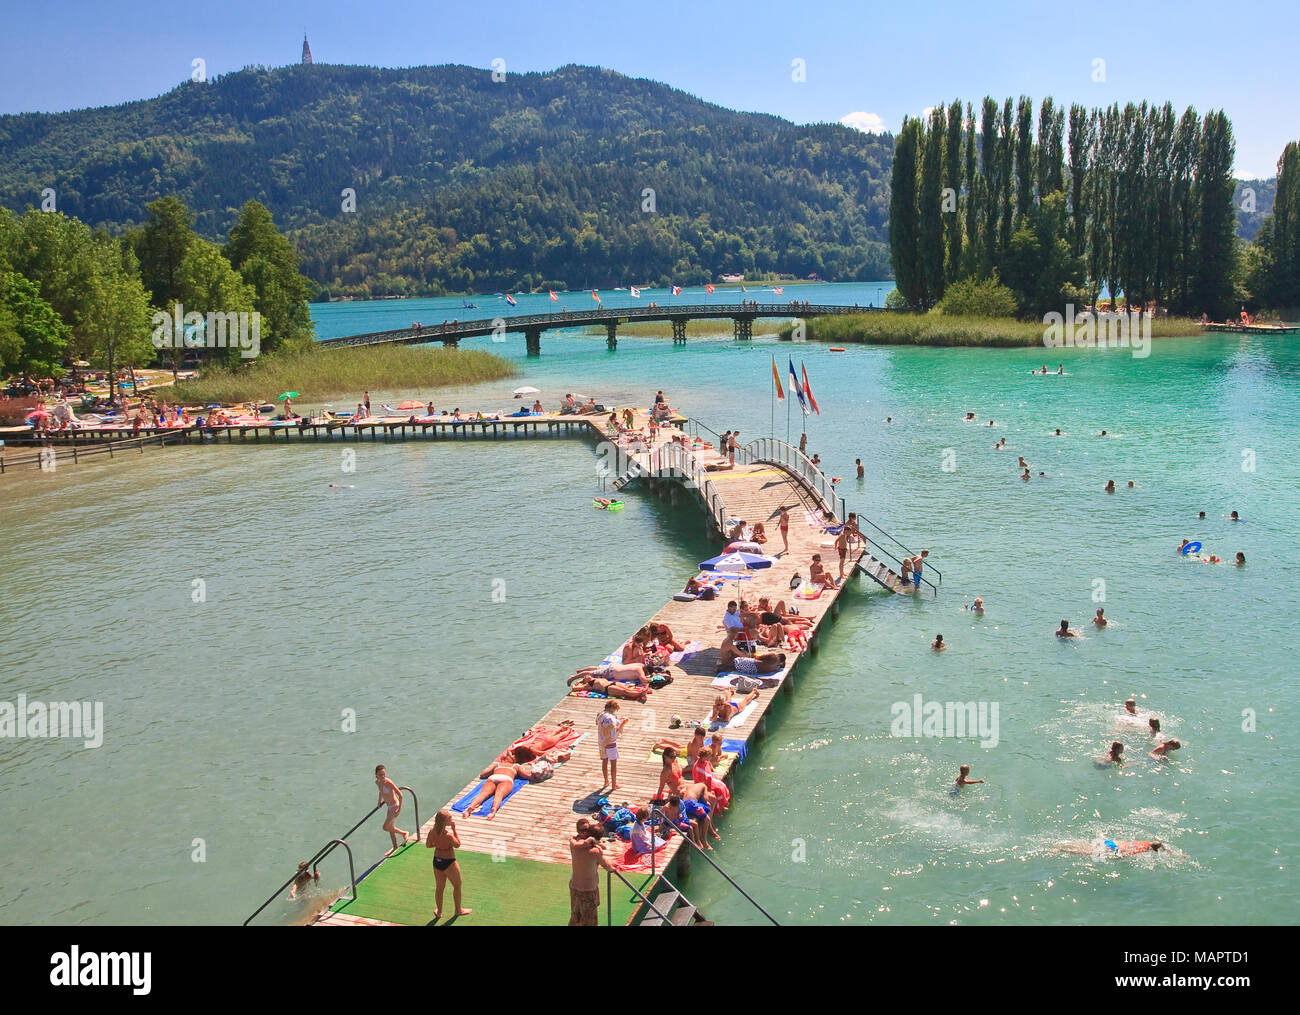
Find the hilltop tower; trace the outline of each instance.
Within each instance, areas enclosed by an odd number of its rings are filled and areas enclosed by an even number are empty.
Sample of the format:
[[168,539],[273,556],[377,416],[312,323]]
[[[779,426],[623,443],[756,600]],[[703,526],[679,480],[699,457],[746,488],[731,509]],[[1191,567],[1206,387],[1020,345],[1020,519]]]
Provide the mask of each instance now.
[[313,60],[312,53],[305,32],[303,41],[301,62],[304,66],[313,64]]

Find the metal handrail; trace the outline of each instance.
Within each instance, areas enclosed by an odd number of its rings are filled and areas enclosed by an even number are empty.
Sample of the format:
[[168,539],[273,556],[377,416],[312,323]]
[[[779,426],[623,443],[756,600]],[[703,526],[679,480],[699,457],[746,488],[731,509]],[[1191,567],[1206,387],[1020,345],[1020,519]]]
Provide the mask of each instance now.
[[[621,881],[657,915],[663,920],[663,926],[674,926],[667,915],[657,908],[652,901],[633,885],[618,871],[606,867],[607,885],[606,889],[607,911],[607,926],[612,926],[612,887],[611,874],[618,877]],[[666,877],[661,879],[676,891]]]
[[[318,869],[320,860],[324,859],[336,846],[343,846],[348,854],[352,895],[348,901],[354,901],[357,897],[357,884],[354,859],[350,846],[342,839],[333,839],[320,849],[307,863],[311,867],[314,878],[318,878]],[[296,871],[292,877],[281,886],[252,914],[243,922],[242,926],[246,926],[269,905],[279,897],[280,893],[291,886],[299,875]]]
[[[687,835],[681,833],[680,829],[674,829],[682,838],[684,842],[688,844],[719,873],[775,926],[780,926],[779,922],[730,877],[716,862]],[[652,835],[656,822],[656,818],[665,821],[671,826],[671,821],[664,816],[660,807],[650,802]]]
[[[347,850],[352,876],[353,899],[356,898],[356,879],[352,851],[345,840],[385,805],[380,802],[341,836],[331,840],[308,861],[315,872],[321,860],[325,859],[334,849],[341,845]],[[280,892],[291,885],[297,873],[278,889],[252,914],[243,923],[244,927],[277,898]],[[417,841],[421,825],[419,818],[418,797],[410,787],[399,785],[398,790],[410,794],[414,802]]]

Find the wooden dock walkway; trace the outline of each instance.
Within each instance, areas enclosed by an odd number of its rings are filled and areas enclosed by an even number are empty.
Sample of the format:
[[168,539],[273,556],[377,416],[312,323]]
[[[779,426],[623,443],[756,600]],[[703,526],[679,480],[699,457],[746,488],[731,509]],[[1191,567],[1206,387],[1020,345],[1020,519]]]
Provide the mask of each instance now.
[[[657,791],[663,761],[651,748],[663,738],[686,745],[694,722],[706,720],[720,691],[713,686],[727,600],[732,598],[785,600],[811,621],[806,653],[785,648],[788,663],[775,688],[761,690],[754,706],[721,732],[726,739],[743,742],[747,750],[764,735],[767,716],[778,694],[792,693],[796,674],[807,654],[816,652],[826,618],[837,614],[839,596],[863,554],[862,543],[851,548],[844,566],[845,583],[813,600],[792,599],[791,575],[807,576],[812,555],[817,552],[834,575],[839,561],[825,525],[843,520],[828,516],[837,500],[789,468],[771,461],[770,449],[757,442],[740,454],[733,470],[706,472],[707,466],[725,463],[718,453],[689,439],[680,429],[661,428],[653,443],[636,440],[628,454],[647,470],[646,481],[662,496],[697,495],[711,520],[736,518],[765,523],[776,564],[737,582],[729,581],[715,601],[669,601],[650,620],[667,624],[678,642],[703,646],[669,668],[673,683],[650,693],[646,702],[620,701],[620,718],[631,719],[619,735],[619,790],[605,792],[612,804],[644,805]],[[542,783],[526,785],[509,798],[493,818],[457,816],[457,828],[463,845],[458,855],[488,855],[507,865],[513,860],[556,865],[566,873],[570,862],[568,842],[577,818],[594,811],[594,799],[603,786],[595,723],[606,699],[565,695],[534,726],[555,727],[567,722],[586,735],[573,749],[571,760],[555,766],[554,776]],[[337,906],[318,921],[320,925],[403,923],[401,912],[366,906],[367,893],[387,880],[402,880],[412,865],[384,860],[361,883],[358,901]],[[655,857],[656,871],[665,872],[680,853],[692,853],[677,835]],[[603,418],[589,421],[596,437],[628,446],[627,438],[610,429]],[[789,554],[783,553],[776,521],[782,505],[790,510]],[[433,881],[421,862],[419,879],[410,886],[432,905]],[[737,755],[728,754],[716,772],[730,784]],[[609,651],[617,651],[633,632],[610,632]],[[474,776],[446,807],[474,790],[481,781]],[[605,846],[607,857],[620,853],[623,845],[614,839]],[[685,475],[673,479],[666,474],[674,464],[686,466]],[[555,674],[556,693],[563,693],[568,672]],[[420,832],[423,842],[432,827],[433,808]],[[475,882],[475,894],[493,891],[491,884]],[[494,759],[476,759],[471,775]],[[637,413],[636,427],[644,427],[644,413]],[[669,725],[676,715],[683,723],[676,730]],[[473,926],[473,916],[459,921]],[[681,588],[664,589],[667,597]]]

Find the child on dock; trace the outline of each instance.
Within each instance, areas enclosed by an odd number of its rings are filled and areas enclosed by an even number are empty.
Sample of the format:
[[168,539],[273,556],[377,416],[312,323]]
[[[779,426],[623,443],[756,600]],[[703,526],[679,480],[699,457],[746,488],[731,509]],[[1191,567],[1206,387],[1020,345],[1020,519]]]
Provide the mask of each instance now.
[[603,711],[597,718],[598,743],[601,760],[603,785],[612,790],[619,788],[617,781],[617,761],[618,757],[617,740],[618,734],[630,719],[626,718],[619,720],[615,714],[619,708],[618,701],[608,700]]

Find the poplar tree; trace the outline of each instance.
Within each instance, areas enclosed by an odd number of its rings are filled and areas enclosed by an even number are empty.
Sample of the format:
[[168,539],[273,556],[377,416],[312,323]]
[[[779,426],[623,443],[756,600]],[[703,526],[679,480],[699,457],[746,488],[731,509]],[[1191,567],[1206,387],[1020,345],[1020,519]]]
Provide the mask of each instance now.
[[918,309],[923,305],[925,282],[920,260],[917,191],[920,149],[922,142],[922,125],[919,119],[905,117],[897,138],[891,177],[891,196],[889,229],[891,256],[896,286],[906,305]]
[[[962,106],[960,101],[952,101],[947,112],[947,130],[944,142],[944,161],[943,188],[950,188],[958,196],[962,191]],[[954,280],[959,276],[961,265],[962,237],[962,220],[959,201],[951,211],[944,213],[943,221],[946,247],[945,280]]]
[[919,251],[924,282],[923,308],[932,307],[942,296],[945,284],[942,200],[943,149],[945,130],[945,115],[943,107],[936,107],[931,111],[921,162],[921,180],[918,195],[919,233]]
[[1225,319],[1233,313],[1236,209],[1233,202],[1234,182],[1232,175],[1235,147],[1231,126],[1222,110],[1207,113],[1203,122],[1197,161],[1194,191],[1197,220],[1196,262],[1193,311],[1198,309],[1216,319]]

